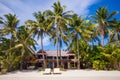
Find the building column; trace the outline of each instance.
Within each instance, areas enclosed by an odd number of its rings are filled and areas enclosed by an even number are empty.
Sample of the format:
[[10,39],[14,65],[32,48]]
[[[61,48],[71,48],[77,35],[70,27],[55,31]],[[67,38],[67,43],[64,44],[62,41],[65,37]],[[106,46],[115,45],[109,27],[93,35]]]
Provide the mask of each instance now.
[[68,62],[68,69],[70,69],[70,62]]
[[65,68],[65,63],[63,61],[62,64],[63,68]]
[[69,56],[67,57],[68,63],[68,69],[70,69],[70,67]]
[[52,67],[54,70],[54,57],[52,57],[53,62],[52,63]]
[[52,67],[54,70],[54,62],[52,62]]
[[[44,65],[44,61],[43,57],[44,55],[42,53],[42,65],[43,63],[42,67],[44,68],[45,66]],[[46,69],[48,67],[46,64]]]
[[75,60],[74,63],[74,69],[76,67],[75,64]]

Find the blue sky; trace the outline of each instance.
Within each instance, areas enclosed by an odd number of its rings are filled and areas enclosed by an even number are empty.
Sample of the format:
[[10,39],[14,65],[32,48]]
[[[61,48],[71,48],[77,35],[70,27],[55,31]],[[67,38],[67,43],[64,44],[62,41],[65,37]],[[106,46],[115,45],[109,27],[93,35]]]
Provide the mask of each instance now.
[[[0,16],[3,16],[4,14],[11,13],[16,14],[20,20],[20,24],[21,26],[24,22],[25,21],[29,19],[33,19],[34,21],[34,18],[32,14],[35,12],[39,11],[43,11],[49,9],[53,10],[52,9],[51,5],[55,2],[59,0],[0,0]],[[110,12],[111,11],[116,11],[116,10],[120,12],[120,7],[118,7],[120,4],[120,0],[60,0],[62,5],[66,5],[67,6],[66,10],[72,10],[79,15],[82,15],[88,17],[90,15],[94,15],[96,10],[101,6],[107,6]],[[55,48],[52,42],[49,41],[49,37],[47,35],[44,39],[44,49],[55,50]],[[37,46],[37,50],[41,49],[40,48],[40,40],[37,40],[37,41],[39,45]],[[120,19],[120,13],[115,17],[118,19]],[[63,49],[67,48],[66,47],[64,44]]]

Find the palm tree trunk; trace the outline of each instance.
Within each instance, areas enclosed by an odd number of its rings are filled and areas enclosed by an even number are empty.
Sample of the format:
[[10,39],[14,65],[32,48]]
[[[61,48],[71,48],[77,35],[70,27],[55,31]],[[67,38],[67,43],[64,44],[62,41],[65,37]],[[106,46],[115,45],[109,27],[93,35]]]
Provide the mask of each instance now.
[[58,22],[56,21],[58,21],[56,17],[55,21],[56,29],[56,44],[57,54],[56,59],[57,65],[57,69],[59,66],[58,53],[58,48],[59,50],[58,45],[58,39],[59,37],[58,30],[59,32],[58,27]]
[[[12,46],[12,39],[13,37],[11,35],[10,42],[10,50]],[[10,58],[12,54],[11,51],[10,51],[7,57],[7,60],[9,60],[9,56]],[[8,66],[8,71],[11,71],[11,67],[9,63]]]
[[56,27],[56,44],[57,54],[56,59],[57,57],[57,67],[59,67],[59,63],[58,56],[58,27]]
[[43,58],[43,65],[45,69],[46,67],[46,65],[45,56],[43,52],[43,35],[41,30],[41,45]]
[[76,37],[77,41],[77,47],[78,59],[78,69],[80,69],[80,61],[79,56],[80,58],[79,53],[79,49],[78,38],[78,33]]
[[[12,46],[12,39],[10,39],[10,49]],[[11,56],[11,52],[10,50],[9,56]],[[12,37],[11,36],[11,38],[12,38]]]
[[100,34],[102,38],[102,45],[104,48],[104,29],[102,24],[101,23],[99,29],[100,27],[99,31],[100,29]]
[[104,35],[102,35],[102,45],[104,48]]
[[24,53],[25,53],[24,49],[22,49],[21,59],[20,70],[23,70],[23,63],[24,59],[23,61],[24,57]]
[[62,66],[62,62],[61,51],[61,47],[59,47],[59,51],[60,57],[60,68]]
[[62,64],[62,62],[61,51],[61,46],[62,48],[61,43],[62,45],[61,40],[61,34],[60,36],[60,40],[59,45],[59,49],[60,61],[60,67],[64,66]]

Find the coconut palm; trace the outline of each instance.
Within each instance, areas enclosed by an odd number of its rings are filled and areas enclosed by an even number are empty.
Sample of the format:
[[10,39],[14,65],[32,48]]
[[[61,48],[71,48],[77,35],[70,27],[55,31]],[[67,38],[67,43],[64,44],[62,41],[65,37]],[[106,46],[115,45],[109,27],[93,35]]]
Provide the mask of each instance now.
[[62,7],[59,1],[57,2],[55,2],[52,7],[53,7],[54,10],[53,11],[47,10],[46,12],[46,16],[51,20],[51,24],[55,24],[52,26],[55,28],[56,34],[56,43],[57,57],[57,67],[59,67],[58,54],[58,43],[59,39],[58,41],[61,31],[59,30],[66,30],[67,28],[68,20],[70,20],[71,15],[69,14],[73,11],[66,11],[65,13],[64,9],[65,11],[65,6],[63,5]]
[[33,54],[35,49],[35,44],[36,44],[34,39],[32,38],[31,37],[32,33],[31,30],[30,30],[24,26],[21,26],[21,28],[20,26],[16,35],[16,39],[17,38],[15,46],[13,46],[9,49],[8,49],[4,52],[8,53],[10,51],[16,52],[16,50],[19,54],[20,52],[20,58],[21,58],[20,62],[21,66],[20,64],[20,68],[22,71],[23,64],[25,57],[29,55],[30,53]]
[[[63,46],[64,43],[67,47],[68,46],[69,38],[69,36],[67,30],[63,31],[65,30],[61,30],[60,35],[59,33],[58,43],[59,47],[57,48],[59,48],[60,60],[60,61],[62,60],[61,53],[61,49]],[[62,64],[62,61],[60,64],[60,66],[64,66]]]
[[[41,41],[41,44],[42,54],[45,54],[43,52],[44,48],[43,50],[43,39],[46,34],[47,34],[46,29],[48,25],[49,22],[48,21],[45,17],[44,12],[36,12],[33,14],[36,20],[35,21],[33,20],[29,20],[25,22],[27,24],[25,25],[31,26],[31,28],[33,31],[34,37],[37,35],[38,40],[40,37]],[[43,55],[43,58],[44,62],[43,60],[44,66],[45,69],[46,65],[45,56]]]
[[99,24],[98,29],[99,33],[102,38],[102,46],[104,46],[104,39],[108,32],[108,28],[107,27],[109,26],[108,21],[116,14],[118,13],[115,11],[110,13],[106,7],[101,7],[96,11],[96,15],[94,16],[90,16],[95,19],[95,21]]
[[95,23],[91,20],[86,20],[85,22],[85,26],[84,33],[85,31],[84,36],[84,40],[87,42],[93,43],[92,44],[91,48],[92,47],[94,46],[94,42],[98,41],[99,44],[100,41],[98,37],[98,30],[95,28],[99,25]]
[[[15,40],[16,34],[16,29],[19,22],[19,20],[18,20],[16,15],[14,13],[14,15],[9,13],[9,14],[4,15],[4,18],[0,18],[0,22],[3,26],[3,29],[1,30],[2,34],[7,35],[11,35],[11,37],[10,40],[11,38],[10,43],[10,49],[13,45],[12,44],[13,40]],[[11,53],[10,54],[11,56]]]
[[112,28],[109,33],[110,33],[110,40],[109,41],[111,42],[116,41],[120,41],[120,33],[119,35],[120,29],[120,21],[119,21],[115,19],[109,22],[110,24],[111,29]]
[[[61,55],[61,49],[63,46],[64,43],[67,47],[69,40],[69,38],[67,37],[69,37],[67,32],[65,31],[67,30],[63,31],[65,30],[61,30],[58,38],[58,47],[59,51],[60,59],[60,62],[62,58]],[[57,43],[56,40],[56,36],[55,32],[52,33],[55,33],[51,35],[50,40],[53,41],[54,45],[55,44]],[[62,66],[62,63],[60,63],[60,66]]]
[[76,49],[77,51],[76,50],[78,61],[78,69],[80,69],[80,55],[79,50],[80,52],[79,47],[79,42],[78,41],[80,37],[83,37],[83,32],[85,31],[83,31],[85,28],[84,22],[85,20],[80,17],[76,14],[74,14],[72,18],[72,20],[70,24],[71,28],[70,29],[71,31],[70,36],[71,34],[71,39],[72,39],[68,49],[71,47],[72,48],[74,43],[75,45],[76,43]]

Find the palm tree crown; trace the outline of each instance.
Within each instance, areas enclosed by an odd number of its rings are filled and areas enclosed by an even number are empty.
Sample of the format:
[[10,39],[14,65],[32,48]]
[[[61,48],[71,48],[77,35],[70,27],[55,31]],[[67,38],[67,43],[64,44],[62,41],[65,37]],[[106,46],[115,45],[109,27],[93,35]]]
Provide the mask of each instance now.
[[108,21],[116,14],[118,13],[115,11],[110,13],[106,7],[101,7],[97,10],[96,11],[96,16],[92,16],[90,17],[94,18],[99,25],[98,28],[99,33],[102,38],[102,46],[104,46],[104,42],[105,34],[106,36],[108,32],[108,28],[107,28],[109,25]]

